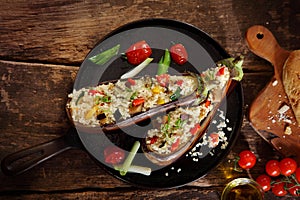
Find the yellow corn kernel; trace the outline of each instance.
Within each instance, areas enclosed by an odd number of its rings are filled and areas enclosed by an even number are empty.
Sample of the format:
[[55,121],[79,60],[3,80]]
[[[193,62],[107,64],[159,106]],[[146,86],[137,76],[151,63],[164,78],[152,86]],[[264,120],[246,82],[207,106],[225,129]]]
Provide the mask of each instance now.
[[87,119],[91,119],[96,112],[97,110],[97,106],[95,106],[85,114],[85,118]]
[[152,91],[154,94],[158,94],[162,92],[162,88],[159,86],[155,86],[152,90]]
[[157,101],[157,104],[161,105],[165,103],[165,100],[161,98],[160,97]]

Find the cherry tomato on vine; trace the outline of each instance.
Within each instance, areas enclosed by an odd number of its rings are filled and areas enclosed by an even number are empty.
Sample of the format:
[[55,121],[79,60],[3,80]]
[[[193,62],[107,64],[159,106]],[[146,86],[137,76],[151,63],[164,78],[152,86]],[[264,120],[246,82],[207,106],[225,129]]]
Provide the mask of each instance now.
[[289,193],[293,196],[300,196],[300,186],[298,185],[293,184],[295,183],[288,183],[287,185],[287,189]]
[[245,150],[241,152],[240,151],[238,163],[241,168],[245,169],[249,169],[253,167],[256,163],[256,158],[255,154],[248,150]]
[[170,52],[171,56],[175,63],[180,64],[178,65],[183,65],[188,60],[188,56],[187,52],[185,48],[182,44],[178,43],[179,44],[175,44],[170,48]]
[[282,159],[279,163],[279,167],[282,175],[287,176],[291,175],[292,174],[296,171],[297,167],[297,164],[295,160],[291,158],[286,158]]
[[300,183],[300,167],[298,167],[295,172],[295,176],[298,182]]
[[147,44],[145,40],[141,40],[143,41],[135,42],[137,43],[131,45],[126,51],[125,54],[129,63],[133,65],[137,65],[141,63],[146,59],[152,54],[152,50],[150,46]]
[[266,172],[269,176],[275,177],[280,175],[280,172],[279,161],[275,160],[269,160],[266,164],[265,168]]
[[288,193],[285,189],[285,183],[280,181],[281,180],[277,180],[274,184],[272,188],[272,191],[274,195],[279,196],[284,196]]
[[270,190],[271,188],[271,179],[268,175],[264,174],[263,174],[259,176],[258,176],[256,180],[257,183],[261,185],[262,188],[265,192]]
[[117,164],[124,160],[125,154],[124,150],[123,150],[118,147],[114,146],[109,146],[104,149],[104,158],[106,163],[111,164]]

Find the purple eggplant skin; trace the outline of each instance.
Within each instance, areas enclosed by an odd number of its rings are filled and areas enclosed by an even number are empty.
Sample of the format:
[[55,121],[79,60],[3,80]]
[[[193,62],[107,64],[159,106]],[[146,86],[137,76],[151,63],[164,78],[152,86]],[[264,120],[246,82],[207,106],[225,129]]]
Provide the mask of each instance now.
[[[204,120],[201,124],[201,126],[197,133],[185,144],[181,144],[179,148],[175,151],[169,154],[165,155],[159,154],[155,152],[152,151],[146,143],[146,138],[141,142],[141,146],[144,153],[145,157],[153,163],[162,166],[170,165],[180,158],[181,156],[186,154],[189,150],[193,148],[196,143],[202,138],[206,131],[210,123],[218,109],[221,103],[221,101],[215,104],[213,109]],[[228,95],[232,92],[237,82],[233,80],[229,80],[223,92],[222,96],[222,100]]]

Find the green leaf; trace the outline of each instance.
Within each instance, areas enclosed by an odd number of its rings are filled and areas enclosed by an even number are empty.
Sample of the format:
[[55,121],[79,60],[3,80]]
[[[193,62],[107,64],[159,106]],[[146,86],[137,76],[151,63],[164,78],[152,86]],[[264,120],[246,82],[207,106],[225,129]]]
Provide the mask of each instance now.
[[236,58],[229,58],[219,61],[217,64],[225,65],[226,66],[230,69],[231,75],[230,75],[233,80],[240,81],[242,80],[244,74],[243,73],[242,65],[244,60],[244,58],[243,56],[239,56]]
[[120,44],[119,44],[115,46],[94,56],[89,58],[89,60],[98,65],[102,65],[108,62],[110,59],[118,54],[120,48]]

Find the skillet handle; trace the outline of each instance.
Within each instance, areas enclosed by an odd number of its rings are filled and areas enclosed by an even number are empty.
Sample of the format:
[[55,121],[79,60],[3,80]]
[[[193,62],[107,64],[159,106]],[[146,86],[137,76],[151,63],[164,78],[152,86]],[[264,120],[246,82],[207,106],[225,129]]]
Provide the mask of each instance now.
[[2,160],[1,164],[2,172],[6,175],[17,175],[21,174],[52,157],[57,155],[67,150],[74,148],[82,148],[82,145],[75,129],[71,128],[65,135],[53,140],[19,151],[11,154],[7,156]]

